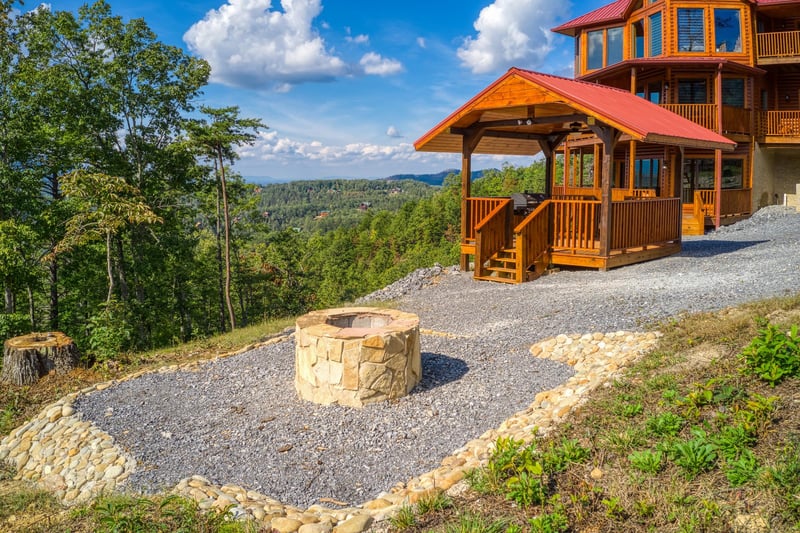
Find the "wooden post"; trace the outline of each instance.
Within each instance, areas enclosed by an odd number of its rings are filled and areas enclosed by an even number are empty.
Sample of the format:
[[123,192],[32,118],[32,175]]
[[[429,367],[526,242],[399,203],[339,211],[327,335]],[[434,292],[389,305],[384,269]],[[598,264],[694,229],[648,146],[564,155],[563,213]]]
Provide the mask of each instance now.
[[[715,228],[719,228],[721,224],[722,183],[722,152],[718,148],[715,152],[715,194],[716,198],[714,208],[714,214]],[[717,111],[717,133],[722,134],[723,128],[722,84],[722,64],[719,64],[715,76],[715,96]]]
[[636,151],[636,140],[631,140],[629,144],[629,164],[628,175],[629,185],[629,193],[632,197],[635,186]]
[[[552,195],[552,191],[555,178],[555,163],[554,165],[555,150],[564,139],[565,135],[551,135],[546,139],[539,139],[538,142],[541,150],[545,156],[545,188],[544,193],[548,198]],[[566,175],[565,177],[565,186],[566,184]]]
[[613,166],[614,149],[620,133],[619,131],[609,126],[592,125],[590,128],[603,142],[603,158],[599,238],[599,253],[600,257],[606,258],[610,256],[612,235],[611,236],[612,220],[612,196]]
[[[469,211],[469,204],[468,200],[471,193],[471,157],[473,149],[473,137],[465,134],[462,138],[462,155],[461,176],[462,180],[461,187],[461,242],[465,243],[470,232],[469,226],[471,218],[471,214]],[[469,255],[462,252],[460,256],[460,265],[461,271],[469,271]]]

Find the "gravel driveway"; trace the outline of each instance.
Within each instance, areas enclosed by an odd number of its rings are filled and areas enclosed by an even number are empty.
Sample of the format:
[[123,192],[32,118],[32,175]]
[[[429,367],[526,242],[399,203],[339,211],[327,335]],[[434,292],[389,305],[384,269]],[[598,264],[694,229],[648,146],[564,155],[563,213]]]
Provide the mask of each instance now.
[[430,270],[417,273],[383,291],[400,296],[396,307],[419,314],[422,328],[448,334],[422,336],[423,380],[411,395],[392,403],[375,404],[360,410],[331,406],[323,407],[298,400],[293,388],[293,343],[289,341],[203,365],[199,371],[146,375],[80,399],[75,407],[111,435],[140,463],[127,485],[131,490],[150,491],[171,488],[182,478],[198,473],[218,484],[234,484],[266,494],[285,503],[306,507],[326,497],[356,505],[395,485],[437,466],[443,457],[530,404],[537,392],[554,387],[572,375],[568,367],[549,361],[532,359],[527,350],[532,343],[556,334],[650,328],[660,319],[686,312],[714,310],[755,299],[800,292],[800,213],[775,206],[757,212],[751,219],[702,237],[686,237],[680,255],[609,271],[563,271],[520,286],[474,281],[468,273],[443,274],[430,284]]

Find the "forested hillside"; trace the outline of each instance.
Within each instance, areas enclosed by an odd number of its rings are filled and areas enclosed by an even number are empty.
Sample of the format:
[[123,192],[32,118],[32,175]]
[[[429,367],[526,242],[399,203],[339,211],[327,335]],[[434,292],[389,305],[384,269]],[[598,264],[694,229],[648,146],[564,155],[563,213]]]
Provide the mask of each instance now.
[[332,179],[328,180],[298,181],[282,184],[274,184],[255,189],[260,193],[259,207],[273,229],[298,228],[307,231],[328,231],[344,225],[352,225],[358,222],[363,212],[384,210],[395,211],[408,201],[431,197],[438,188],[412,180],[395,181],[391,180],[343,179]]
[[[235,148],[250,142],[263,123],[238,116],[238,108],[196,108],[210,71],[207,63],[159,42],[143,20],[122,21],[102,0],[75,13],[42,10],[11,17],[11,2],[0,1],[0,259],[0,282],[4,294],[0,315],[0,339],[30,331],[59,330],[74,338],[85,357],[101,362],[122,352],[163,346],[262,321],[344,302],[383,286],[419,267],[457,262],[459,243],[460,180],[451,174],[438,189],[411,181],[316,181],[261,187],[246,183],[234,173]],[[536,187],[542,176],[541,163],[521,170],[506,166],[475,181],[474,194],[489,195]]]

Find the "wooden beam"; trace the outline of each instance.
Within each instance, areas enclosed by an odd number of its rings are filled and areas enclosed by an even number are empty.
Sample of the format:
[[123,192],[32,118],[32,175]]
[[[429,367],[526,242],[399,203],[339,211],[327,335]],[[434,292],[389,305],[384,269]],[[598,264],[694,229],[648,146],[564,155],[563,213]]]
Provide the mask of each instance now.
[[[480,133],[475,135],[464,135],[462,138],[462,152],[461,179],[462,183],[461,192],[461,243],[465,242],[467,236],[470,232],[469,224],[471,219],[469,211],[469,204],[468,199],[471,193],[471,156],[481,137]],[[460,258],[460,266],[462,271],[469,271],[469,255],[462,252]]]
[[478,131],[498,127],[507,127],[533,125],[552,124],[562,124],[568,122],[581,122],[586,123],[588,119],[587,114],[571,114],[567,115],[562,115],[544,116],[536,117],[532,116],[488,121],[483,122],[479,121],[473,123],[465,128],[450,127],[450,132],[456,134],[461,134],[461,132],[470,132],[474,133]]
[[[500,138],[527,140],[535,140],[546,139],[548,135],[510,131],[485,130],[481,134],[481,138],[485,137]],[[471,129],[455,128],[451,128],[451,133],[464,136],[474,135]]]
[[601,201],[599,237],[599,255],[602,257],[609,257],[611,248],[612,208],[612,199],[613,161],[614,149],[621,132],[612,127],[604,125],[590,125],[591,129],[603,143],[603,159],[602,174]]
[[539,140],[540,147],[546,159],[545,164],[545,189],[544,193],[549,198],[552,194],[552,189],[555,178],[555,167],[553,158],[554,158],[556,149],[563,141],[566,138],[566,134],[554,134],[549,136],[545,139]]
[[[716,230],[720,227],[721,223],[722,162],[722,154],[721,150],[715,150],[715,181],[716,199],[714,209],[714,222]],[[717,133],[722,133],[723,129],[722,83],[722,70],[723,66],[720,62],[715,75],[715,98],[717,113]]]

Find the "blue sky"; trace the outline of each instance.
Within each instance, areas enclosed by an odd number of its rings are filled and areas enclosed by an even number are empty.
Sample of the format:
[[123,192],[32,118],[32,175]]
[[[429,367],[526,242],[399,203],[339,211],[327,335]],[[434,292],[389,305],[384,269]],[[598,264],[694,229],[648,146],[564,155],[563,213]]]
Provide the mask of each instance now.
[[[205,88],[200,103],[216,107],[239,105],[243,117],[259,118],[270,128],[260,133],[257,144],[242,149],[234,168],[245,177],[284,180],[330,177],[384,177],[392,174],[434,172],[459,166],[458,155],[417,153],[412,149],[414,141],[512,66],[568,76],[572,76],[573,39],[550,33],[549,28],[608,3],[604,0],[440,0],[389,2],[370,0],[108,0],[114,14],[125,18],[143,18],[162,40],[207,60],[212,65],[212,82]],[[531,159],[476,157],[475,168],[499,167],[505,159],[514,164],[528,164]],[[84,0],[53,0],[51,9],[76,11]]]

